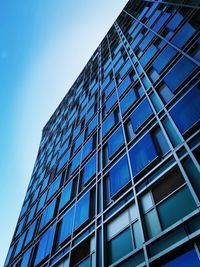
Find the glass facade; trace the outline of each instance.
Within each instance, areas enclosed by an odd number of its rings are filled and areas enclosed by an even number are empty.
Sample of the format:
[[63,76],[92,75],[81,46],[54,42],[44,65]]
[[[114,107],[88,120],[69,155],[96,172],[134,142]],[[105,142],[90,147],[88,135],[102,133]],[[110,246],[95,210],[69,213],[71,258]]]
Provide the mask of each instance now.
[[200,21],[200,11],[197,1],[152,1],[130,0],[124,8],[95,52],[44,128],[36,161],[15,231],[5,263],[4,267],[96,267],[117,266],[121,267],[134,266],[200,266],[200,175],[199,161],[200,147],[199,136],[200,114],[200,39],[199,35]]

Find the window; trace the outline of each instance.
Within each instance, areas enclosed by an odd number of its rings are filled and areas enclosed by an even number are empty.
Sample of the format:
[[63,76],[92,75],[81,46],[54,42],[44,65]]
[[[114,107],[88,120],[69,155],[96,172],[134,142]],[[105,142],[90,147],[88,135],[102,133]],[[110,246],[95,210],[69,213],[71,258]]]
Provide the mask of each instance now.
[[74,147],[74,153],[80,146],[80,144],[81,146],[84,140],[84,133],[82,133],[75,142]]
[[157,150],[160,155],[161,156],[165,155],[170,149],[168,144],[165,138],[163,133],[159,127],[155,127],[157,128],[153,129],[152,134],[154,140],[154,144],[156,145]]
[[76,209],[75,220],[74,229],[76,229],[82,225],[84,223],[89,220],[90,214],[90,191],[89,191],[78,201],[76,205]]
[[112,92],[115,87],[114,79],[108,86],[105,90],[105,96],[108,97],[111,92]]
[[59,163],[58,166],[57,171],[58,173],[67,162],[69,159],[71,150],[69,148],[68,150],[61,158],[60,160],[59,158]]
[[153,63],[152,65],[156,70],[159,73],[161,73],[170,62],[174,58],[176,53],[177,53],[176,50],[169,45],[161,52],[161,53],[156,59]]
[[96,115],[88,125],[87,132],[87,136],[89,136],[96,127],[98,122],[98,118]]
[[109,171],[110,185],[110,196],[112,197],[129,182],[131,178],[130,176],[130,172],[129,170],[127,156],[125,156],[121,159],[120,159],[118,163]]
[[80,163],[81,157],[81,155],[82,151],[79,151],[73,159],[72,162],[70,172],[71,170],[71,173],[77,168]]
[[62,172],[53,182],[50,187],[48,192],[47,199],[47,200],[51,198],[56,192],[60,187],[61,183],[62,176]]
[[74,212],[74,207],[72,207],[63,217],[59,223],[58,225],[57,236],[57,246],[58,246],[67,238],[71,235],[72,231],[73,224]]
[[125,76],[127,77],[119,84],[118,89],[119,96],[121,96],[129,86],[131,84],[131,80],[129,76]]
[[27,233],[24,245],[26,246],[28,243],[32,241],[35,233],[36,223],[37,225],[37,220],[35,220],[30,226],[27,232]]
[[134,204],[119,215],[107,225],[107,234],[108,250],[109,264],[113,263],[134,250],[142,246],[143,240],[142,242],[142,238],[141,229],[138,220],[138,212],[135,204]]
[[134,103],[137,99],[137,97],[133,89],[131,89],[120,102],[121,110],[122,114],[124,114]]
[[60,262],[59,263],[56,267],[69,267],[69,258],[68,257],[66,258]]
[[84,167],[84,168],[82,172],[82,186],[84,186],[96,173],[96,155],[94,155],[87,163]]
[[55,232],[55,224],[53,227],[49,229],[44,233],[40,239],[37,250],[34,266],[36,266],[44,259],[50,254],[53,243],[54,234]]
[[56,207],[56,199],[57,201],[56,197],[46,208],[43,213],[41,219],[39,229],[40,230],[46,226],[47,224],[48,223],[53,219]]
[[85,144],[83,147],[82,158],[83,161],[92,151],[95,147],[95,136],[92,136]]
[[117,131],[108,139],[108,156],[110,160],[119,150],[124,144],[124,139],[123,134],[122,127],[119,127]]
[[113,106],[117,101],[117,95],[115,91],[108,100],[105,105],[106,111],[107,114]]
[[[195,203],[186,185],[184,187],[185,181],[182,175],[178,169],[174,169],[165,175],[164,180],[160,179],[158,183],[153,187],[151,191],[146,193],[140,200],[140,201],[144,215],[144,219],[146,226],[148,237],[151,238],[156,235],[160,233],[162,229],[165,229],[184,217],[196,208]],[[183,206],[182,203],[186,203]]]
[[140,62],[143,67],[145,67],[156,53],[158,49],[152,44],[146,51],[141,58]]
[[32,247],[24,253],[20,266],[21,267],[27,267],[31,265],[29,265],[32,249]]
[[37,213],[41,210],[45,203],[46,198],[47,194],[47,190],[40,198],[39,202],[38,203],[37,209]]
[[87,240],[72,251],[71,261],[73,266],[78,267],[94,267],[96,266],[95,259],[95,239],[93,236],[91,239]]
[[24,241],[26,232],[24,232],[20,237],[17,243],[16,244],[15,252],[14,256],[16,257],[21,251],[23,246]]
[[171,101],[171,100],[174,96],[174,95],[170,89],[165,85],[162,85],[162,86],[158,88],[158,92],[161,98],[165,104],[166,104]]
[[134,132],[138,132],[137,131],[147,120],[153,113],[153,112],[147,99],[145,98],[131,114],[130,116],[131,122],[132,127]]
[[60,197],[60,202],[59,209],[61,209],[71,200],[72,192],[73,180],[71,180],[64,188],[62,192],[61,199]]
[[197,67],[197,65],[195,64],[190,60],[185,57],[182,57],[177,63],[169,72],[164,78],[164,80],[165,82],[172,92],[175,92],[178,87],[186,80]]
[[148,133],[135,145],[132,148],[129,153],[130,155],[130,157],[132,169],[134,176],[136,175],[143,169],[148,165],[154,160],[158,157],[157,151],[156,150],[152,139],[150,133]]
[[106,136],[106,135],[114,126],[118,121],[118,114],[115,113],[118,111],[115,111],[111,113],[105,120],[102,125],[102,135],[103,137]]
[[161,266],[162,267],[167,267],[180,266],[187,267],[185,266],[198,267],[200,265],[200,261],[198,256],[195,250],[196,249],[192,249],[188,251],[183,253],[183,254],[177,256],[173,259],[171,260],[167,263]]
[[187,21],[175,35],[173,39],[171,40],[172,44],[173,44],[178,47],[181,48],[186,44],[186,43],[192,36],[195,32],[195,30]]
[[181,133],[183,133],[199,121],[200,115],[200,104],[199,106],[200,100],[200,91],[198,87],[195,87],[189,91],[170,111],[170,115],[171,115]]

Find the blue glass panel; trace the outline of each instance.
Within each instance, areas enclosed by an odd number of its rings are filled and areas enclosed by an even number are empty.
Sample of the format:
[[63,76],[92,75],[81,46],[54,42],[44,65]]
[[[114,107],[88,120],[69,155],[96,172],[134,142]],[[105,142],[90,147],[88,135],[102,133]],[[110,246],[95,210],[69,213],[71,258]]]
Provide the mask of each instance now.
[[88,259],[83,260],[80,264],[76,265],[78,267],[90,267],[90,258],[86,258]]
[[90,205],[90,192],[89,190],[77,203],[76,208],[75,221],[74,225],[74,229],[76,229],[89,219]]
[[114,195],[123,187],[129,182],[131,178],[130,176],[130,172],[129,170],[127,156],[125,156],[110,170],[109,174],[110,180],[110,195],[111,197]]
[[64,188],[64,189],[61,196],[59,208],[61,209],[70,201],[71,197],[72,190],[73,180],[71,180]]
[[141,58],[140,62],[143,67],[144,67],[148,64],[151,59],[156,53],[158,49],[152,44],[147,50]]
[[159,127],[154,133],[155,142],[158,144],[160,151],[161,154],[164,155],[170,150],[169,146],[165,138],[163,133]]
[[27,250],[23,256],[20,266],[21,267],[29,267],[30,266],[29,263],[32,250],[32,246],[29,250]]
[[108,142],[108,155],[110,159],[124,144],[124,140],[122,128],[121,126],[109,139]]
[[95,175],[96,171],[96,155],[94,155],[88,162],[85,166],[84,169],[82,177],[82,182],[83,186],[85,184]]
[[125,64],[120,71],[120,73],[119,74],[121,78],[126,74],[132,65],[130,61],[128,60]]
[[16,247],[14,256],[16,256],[21,252],[25,237],[26,232],[25,231],[19,239]]
[[47,192],[47,190],[40,198],[39,202],[38,203],[37,212],[39,212],[44,205],[46,200]]
[[122,114],[124,114],[133,104],[137,99],[137,97],[134,90],[132,89],[131,89],[120,102],[121,110]]
[[115,73],[118,71],[124,62],[124,61],[123,57],[122,57],[115,66],[114,69]]
[[73,206],[63,217],[59,226],[57,241],[57,243],[58,245],[62,243],[65,239],[70,236],[72,232],[73,222],[74,214],[74,210],[75,210]]
[[51,185],[48,192],[47,199],[47,200],[51,198],[56,192],[60,187],[61,183],[62,175],[61,173],[54,181]]
[[169,88],[165,85],[161,87],[158,89],[158,90],[161,97],[165,104],[166,103],[167,103],[171,101],[171,100],[174,96],[174,95]]
[[174,16],[167,25],[167,28],[173,31],[174,31],[183,19],[183,17],[180,13],[176,13]]
[[173,58],[177,52],[176,50],[169,45],[161,52],[161,53],[152,64],[153,66],[157,71],[159,74],[162,71]]
[[94,130],[97,125],[98,121],[98,117],[96,115],[88,125],[87,134],[87,135],[91,135],[89,134]]
[[42,216],[39,227],[39,231],[40,230],[46,226],[47,224],[48,223],[53,219],[56,205],[56,200],[58,199],[54,199],[46,208],[43,213]]
[[118,89],[119,96],[121,96],[126,89],[128,88],[131,83],[131,80],[129,76],[125,76],[127,77],[119,84]]
[[25,246],[31,241],[33,240],[34,232],[35,234],[35,229],[37,221],[36,219],[30,226],[27,233],[25,242]]
[[195,32],[195,30],[188,22],[184,24],[174,37],[171,42],[175,45],[180,48],[182,48],[185,44],[191,37]]
[[111,113],[105,120],[102,125],[102,136],[104,137],[111,129],[115,124],[115,120],[114,113]]
[[106,105],[106,111],[108,114],[109,111],[117,101],[117,95],[115,91],[107,101],[105,107]]
[[141,33],[139,33],[135,39],[133,41],[131,45],[132,49],[134,50],[135,48],[143,37],[143,34]]
[[195,87],[193,89],[189,91],[189,93],[184,96],[175,106],[171,109],[170,114],[172,117],[181,133],[182,133],[189,129],[193,125],[199,121],[200,117],[200,92],[199,88]]
[[83,160],[90,154],[93,149],[93,137],[91,137],[86,143],[83,148],[82,156],[82,160]]
[[178,62],[165,77],[164,80],[165,82],[172,91],[173,92],[184,82],[197,67],[197,65],[195,64],[190,60],[185,57],[182,57]]
[[158,32],[160,29],[164,24],[170,16],[170,14],[165,12],[165,13],[162,14],[162,15],[158,20],[154,26],[153,29],[155,32]]
[[70,153],[71,150],[69,149],[62,157],[59,162],[58,166],[57,171],[60,171],[62,167],[66,164],[69,159]]
[[108,95],[112,92],[115,87],[115,84],[113,79],[112,81],[105,90],[105,96],[108,97]]
[[160,14],[162,12],[160,10],[156,10],[152,16],[146,24],[149,28],[152,24],[153,24]]
[[150,134],[148,133],[135,145],[133,147],[130,151],[130,157],[132,169],[134,176],[138,173],[155,159],[158,155],[153,142]]
[[77,168],[80,163],[81,157],[81,152],[83,151],[79,151],[74,158],[72,162],[71,169],[71,173]]
[[135,132],[139,129],[146,120],[150,117],[153,112],[147,99],[145,98],[140,104],[132,113],[130,117],[133,130]]
[[175,267],[179,266],[184,267],[198,267],[200,266],[200,262],[196,252],[195,249],[193,249],[189,251],[179,256],[178,256],[174,259],[167,263],[161,266],[164,267]]
[[150,43],[153,38],[154,38],[155,34],[154,34],[151,32],[149,32],[139,46],[141,50],[144,50],[149,43]]
[[74,151],[76,151],[83,142],[84,140],[84,133],[82,133],[75,142]]
[[55,226],[53,226],[53,227],[49,229],[44,233],[40,239],[39,243],[35,260],[34,266],[38,265],[40,262],[50,254],[53,243],[53,239],[55,230]]

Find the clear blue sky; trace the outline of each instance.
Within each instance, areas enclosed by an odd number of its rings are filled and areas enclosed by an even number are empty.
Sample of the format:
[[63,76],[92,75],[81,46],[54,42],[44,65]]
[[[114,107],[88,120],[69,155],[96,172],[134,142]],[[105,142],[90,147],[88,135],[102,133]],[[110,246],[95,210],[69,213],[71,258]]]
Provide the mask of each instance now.
[[19,0],[0,0],[0,217],[0,266],[2,266],[12,237],[30,177],[37,152],[43,127],[78,75],[128,0]]

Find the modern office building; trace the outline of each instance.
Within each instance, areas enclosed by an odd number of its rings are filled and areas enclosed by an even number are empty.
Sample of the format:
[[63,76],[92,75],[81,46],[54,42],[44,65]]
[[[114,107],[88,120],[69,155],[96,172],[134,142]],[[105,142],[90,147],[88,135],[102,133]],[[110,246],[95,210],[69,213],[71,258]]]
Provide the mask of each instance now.
[[65,267],[93,267],[176,266],[200,266],[200,183],[199,164],[200,144],[199,140],[200,108],[199,66],[200,62],[200,9],[196,1],[152,1],[130,0],[125,7],[95,52],[44,128],[38,154],[17,225],[4,267],[48,266]]

